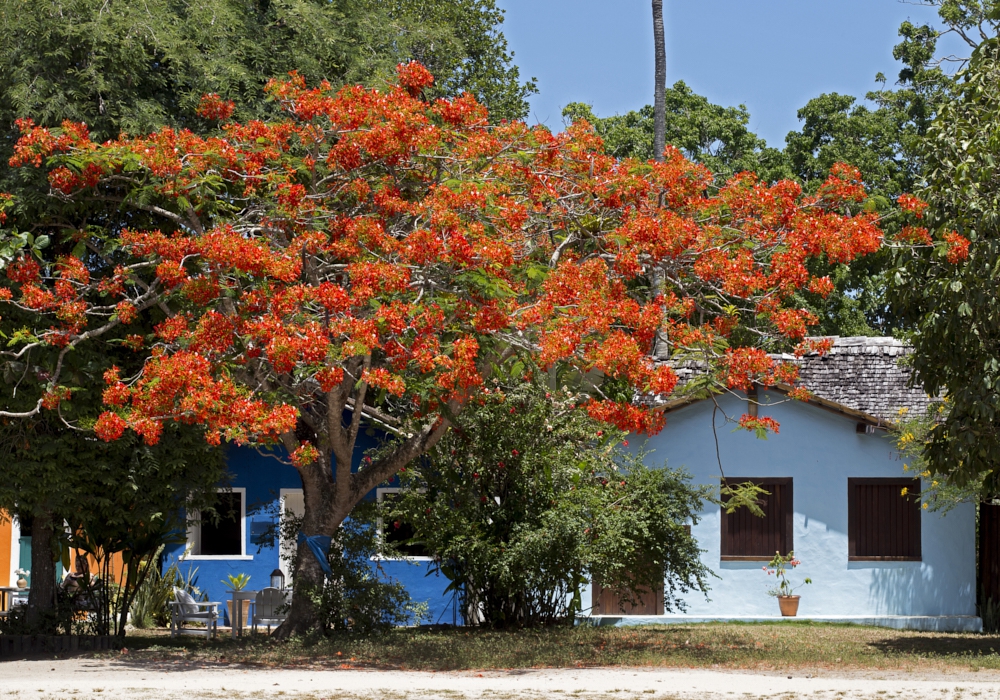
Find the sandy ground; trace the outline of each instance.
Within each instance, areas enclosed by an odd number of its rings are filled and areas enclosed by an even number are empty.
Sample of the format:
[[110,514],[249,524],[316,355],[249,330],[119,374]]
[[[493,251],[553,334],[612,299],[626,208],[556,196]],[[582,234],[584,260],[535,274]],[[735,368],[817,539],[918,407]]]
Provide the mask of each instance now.
[[154,663],[75,658],[62,660],[0,660],[0,698],[47,700],[51,698],[122,698],[126,700],[186,700],[196,698],[320,700],[384,699],[389,700],[458,700],[486,698],[490,700],[552,698],[582,699],[639,698],[662,699],[810,698],[836,700],[903,698],[919,698],[1000,700],[1000,675],[974,673],[923,678],[881,676],[869,673],[850,676],[769,675],[702,670],[661,670],[613,668],[436,673],[425,672],[297,669],[262,670],[236,666],[188,664],[184,662]]

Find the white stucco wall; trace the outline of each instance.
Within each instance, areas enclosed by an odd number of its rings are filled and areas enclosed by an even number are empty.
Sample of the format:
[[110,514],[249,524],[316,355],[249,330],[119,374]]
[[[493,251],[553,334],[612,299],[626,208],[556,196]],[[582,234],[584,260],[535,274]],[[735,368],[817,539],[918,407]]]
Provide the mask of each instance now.
[[[810,404],[790,402],[760,410],[781,422],[780,433],[762,441],[746,431],[735,431],[719,412],[716,421],[722,465],[728,477],[793,477],[794,552],[804,562],[793,572],[796,582],[808,576],[815,582],[802,588],[799,615],[975,615],[975,505],[965,503],[943,515],[927,511],[922,512],[922,562],[848,562],[848,477],[904,477],[901,460],[892,441],[883,430],[873,435],[856,434],[856,421]],[[720,577],[710,579],[709,601],[701,594],[687,595],[688,614],[711,616],[777,615],[777,603],[764,592],[774,580],[761,570],[762,562],[720,562],[721,518],[719,506],[709,506],[692,531],[703,551],[703,562]],[[669,414],[665,431],[645,441],[650,465],[686,466],[696,482],[718,485],[720,474],[712,431],[712,401],[702,401]],[[739,401],[727,396],[719,404],[729,415],[738,418],[743,409]],[[643,440],[632,438],[632,445],[640,445]]]

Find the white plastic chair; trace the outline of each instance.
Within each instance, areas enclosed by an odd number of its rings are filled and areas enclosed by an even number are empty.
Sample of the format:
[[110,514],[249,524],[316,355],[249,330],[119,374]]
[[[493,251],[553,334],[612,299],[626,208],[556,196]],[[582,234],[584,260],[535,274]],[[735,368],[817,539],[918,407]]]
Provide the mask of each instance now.
[[[174,600],[170,601],[171,623],[171,636],[174,637],[180,634],[203,634],[208,638],[215,637],[219,616],[218,612],[219,602],[198,602],[186,591],[174,587]],[[183,628],[185,622],[200,622],[205,624],[205,628]]]
[[255,597],[252,624],[253,631],[256,632],[258,625],[266,625],[270,635],[271,625],[278,626],[287,618],[287,610],[279,612],[280,607],[288,605],[289,591],[271,587],[267,587],[259,591]]

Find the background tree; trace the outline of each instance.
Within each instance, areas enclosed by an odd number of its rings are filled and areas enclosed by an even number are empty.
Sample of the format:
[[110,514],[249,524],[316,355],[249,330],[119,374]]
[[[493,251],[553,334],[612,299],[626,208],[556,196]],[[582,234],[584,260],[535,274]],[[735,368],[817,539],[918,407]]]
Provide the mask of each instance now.
[[1000,65],[996,38],[980,44],[960,84],[958,98],[942,107],[929,133],[926,155],[927,188],[921,193],[930,205],[923,248],[898,252],[890,299],[897,314],[915,329],[913,363],[916,379],[932,396],[947,391],[948,404],[944,419],[931,428],[927,453],[929,471],[936,477],[950,477],[958,486],[981,481],[986,494],[998,493],[997,459],[1000,454],[1000,425],[996,419],[998,404],[1000,317],[994,283],[1000,251],[1000,221],[997,200],[1000,189],[995,167],[997,151],[994,135],[1000,120]]
[[[202,431],[179,425],[169,426],[157,446],[145,446],[135,435],[111,444],[98,440],[90,431],[69,430],[54,412],[31,421],[7,421],[0,431],[0,459],[3,465],[0,487],[0,508],[23,522],[32,522],[32,582],[24,633],[57,633],[50,627],[58,618],[50,613],[56,602],[56,564],[61,558],[66,564],[70,548],[78,551],[78,556],[93,555],[96,561],[91,570],[102,578],[91,590],[87,581],[81,584],[96,605],[94,634],[123,634],[130,602],[151,567],[159,565],[154,555],[161,543],[186,532],[185,512],[203,509],[206,518],[211,516],[216,488],[225,474],[223,454],[205,442]],[[76,418],[76,406],[95,408],[101,403],[81,396],[63,407],[67,417]],[[92,390],[100,394],[98,379],[92,385],[74,388],[77,393]]]
[[[781,150],[767,147],[767,143],[748,128],[750,115],[745,106],[722,107],[693,92],[682,80],[665,91],[665,142],[681,151],[691,161],[705,165],[722,181],[740,172],[753,171],[768,183],[790,178],[794,175]],[[617,158],[651,159],[656,151],[653,144],[654,128],[654,110],[650,105],[625,114],[601,118],[596,116],[588,104],[572,103],[565,107],[562,115],[572,123],[584,120],[591,124],[604,143],[606,153]]]
[[457,95],[469,90],[490,107],[496,118],[521,118],[527,114],[526,96],[534,90],[533,82],[522,83],[499,27],[504,17],[493,0],[276,0],[208,0],[196,3],[176,3],[165,0],[58,0],[46,3],[0,1],[0,125],[12,137],[4,148],[9,150],[17,135],[14,119],[29,116],[41,125],[56,126],[64,120],[85,122],[98,142],[115,137],[122,131],[138,135],[166,126],[203,128],[206,122],[196,114],[201,96],[213,92],[234,103],[239,120],[275,117],[280,110],[263,96],[265,82],[294,70],[314,83],[325,79],[338,86],[347,83],[379,83],[393,77],[396,63],[418,58],[435,69],[441,94]]
[[[775,362],[765,351],[794,348],[814,318],[784,302],[803,285],[822,293],[830,281],[808,275],[806,261],[821,254],[845,261],[878,248],[883,240],[874,215],[859,210],[865,194],[856,171],[844,165],[814,196],[803,197],[794,182],[769,186],[741,176],[708,197],[711,173],[673,151],[663,164],[609,158],[593,131],[577,128],[560,135],[514,122],[490,127],[485,110],[471,95],[429,103],[419,97],[433,79],[419,63],[400,66],[400,85],[387,90],[307,88],[301,76],[271,84],[270,91],[290,116],[274,123],[229,124],[204,136],[167,129],[98,146],[79,124],[51,130],[24,123],[14,162],[47,174],[54,195],[80,211],[112,202],[134,217],[127,230],[97,224],[51,234],[118,261],[95,275],[73,254],[41,261],[18,251],[0,297],[33,320],[2,353],[12,360],[34,351],[60,358],[97,337],[165,313],[151,333],[132,339],[144,362],[140,373],[109,370],[104,400],[110,408],[94,425],[99,437],[115,440],[130,428],[155,445],[167,420],[204,424],[210,441],[280,442],[303,478],[305,536],[331,537],[363,495],[434,446],[500,361],[518,349],[529,353],[545,366],[562,365],[607,378],[580,402],[591,416],[626,430],[656,432],[662,416],[632,403],[635,393],[671,394],[678,380],[669,365],[655,365],[649,355],[655,336],[672,359],[700,358],[717,369],[689,390],[793,382],[795,366]],[[282,633],[305,631],[316,623],[306,589],[323,580],[318,561],[299,555],[292,611]],[[365,418],[400,436],[393,449],[356,472],[350,468],[356,439]],[[38,415],[67,392],[58,361],[29,411],[0,411],[9,417]],[[225,121],[234,105],[208,96],[201,114]],[[30,244],[10,231],[2,241],[11,251]],[[743,427],[763,428],[769,419],[745,416]]]
[[642,456],[626,452],[615,446],[626,436],[572,408],[576,394],[546,387],[547,375],[534,370],[530,381],[521,380],[520,360],[512,360],[513,376],[497,372],[480,399],[463,411],[452,429],[427,456],[401,473],[402,497],[390,503],[383,517],[386,532],[404,522],[413,528],[412,542],[434,557],[432,565],[447,577],[460,599],[466,624],[505,628],[570,622],[583,610],[582,591],[589,580],[599,580],[607,587],[627,590],[632,597],[664,587],[666,610],[684,608],[676,594],[693,590],[705,591],[708,571],[700,562],[697,544],[684,525],[698,521],[704,500],[713,497],[709,489],[692,487],[683,471],[647,468]]

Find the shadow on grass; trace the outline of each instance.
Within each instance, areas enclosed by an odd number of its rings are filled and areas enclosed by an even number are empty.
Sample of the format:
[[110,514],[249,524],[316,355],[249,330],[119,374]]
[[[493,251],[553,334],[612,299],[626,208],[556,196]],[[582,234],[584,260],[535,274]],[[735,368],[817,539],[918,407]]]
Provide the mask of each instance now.
[[903,655],[928,658],[963,657],[992,657],[1000,666],[1000,636],[972,636],[952,637],[940,635],[922,635],[916,634],[869,642],[869,646],[886,655]]

